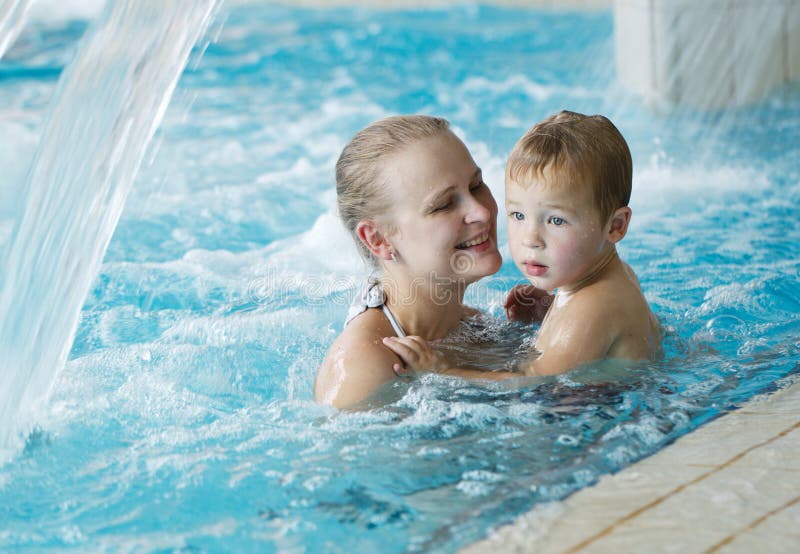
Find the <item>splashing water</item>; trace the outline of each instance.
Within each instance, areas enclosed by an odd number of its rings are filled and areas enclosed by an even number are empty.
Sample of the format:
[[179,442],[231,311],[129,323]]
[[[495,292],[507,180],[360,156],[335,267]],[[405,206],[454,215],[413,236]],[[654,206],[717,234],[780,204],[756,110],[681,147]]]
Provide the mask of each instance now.
[[131,0],[110,3],[102,18],[84,40],[72,65],[63,73],[29,176],[22,215],[16,224],[3,264],[5,269],[0,294],[0,410],[0,460],[17,450],[36,420],[36,414],[47,400],[54,377],[66,361],[79,320],[81,309],[121,213],[127,195],[151,139],[161,119],[192,48],[210,19],[216,0],[169,2]]

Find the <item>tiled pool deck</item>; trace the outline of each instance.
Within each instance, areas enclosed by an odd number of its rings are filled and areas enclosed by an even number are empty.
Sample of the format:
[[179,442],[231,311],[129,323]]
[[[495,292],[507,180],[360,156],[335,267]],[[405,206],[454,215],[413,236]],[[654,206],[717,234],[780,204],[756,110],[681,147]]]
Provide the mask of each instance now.
[[705,425],[652,456],[615,474],[604,477],[595,485],[577,492],[563,502],[539,506],[510,525],[497,530],[486,539],[462,550],[462,554],[534,552],[538,554],[655,552],[706,553],[800,553],[800,378],[795,378],[783,389],[773,394],[760,396],[740,408]]

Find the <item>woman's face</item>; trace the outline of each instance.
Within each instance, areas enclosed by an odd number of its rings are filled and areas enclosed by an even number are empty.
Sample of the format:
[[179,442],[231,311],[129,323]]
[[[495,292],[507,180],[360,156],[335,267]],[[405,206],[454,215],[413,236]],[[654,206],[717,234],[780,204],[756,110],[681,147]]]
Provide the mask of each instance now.
[[464,144],[453,134],[448,131],[420,141],[401,150],[386,161],[381,173],[393,204],[385,216],[391,226],[386,236],[394,249],[398,263],[414,278],[421,278],[433,285],[448,289],[456,282],[470,283],[498,271],[502,262],[497,246],[496,223],[498,209],[495,201],[478,168]]

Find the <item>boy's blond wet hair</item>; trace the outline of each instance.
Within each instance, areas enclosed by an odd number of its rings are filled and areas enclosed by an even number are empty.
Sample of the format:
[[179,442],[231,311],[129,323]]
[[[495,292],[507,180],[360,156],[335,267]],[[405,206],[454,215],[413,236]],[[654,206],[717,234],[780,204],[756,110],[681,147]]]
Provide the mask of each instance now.
[[449,131],[449,122],[442,118],[423,115],[405,115],[388,117],[374,122],[358,132],[344,148],[336,164],[337,201],[340,218],[355,241],[361,256],[373,267],[377,266],[377,260],[357,236],[356,229],[360,221],[378,219],[391,207],[387,184],[382,175],[382,170],[387,159],[404,148],[421,140]]
[[593,201],[603,222],[607,221],[616,209],[629,205],[632,185],[632,158],[627,143],[617,128],[606,117],[599,115],[590,116],[568,111],[562,111],[539,122],[521,137],[511,152],[506,168],[506,177],[526,188],[531,179],[540,178],[548,167],[557,171],[567,171],[575,182],[592,187]]

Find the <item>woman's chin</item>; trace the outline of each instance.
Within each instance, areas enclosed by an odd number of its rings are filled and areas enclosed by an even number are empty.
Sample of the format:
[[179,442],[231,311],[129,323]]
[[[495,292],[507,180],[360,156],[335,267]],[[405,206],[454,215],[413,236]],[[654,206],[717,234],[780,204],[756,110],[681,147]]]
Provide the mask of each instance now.
[[485,252],[473,259],[473,263],[469,270],[465,272],[462,277],[468,285],[481,279],[494,274],[498,272],[502,265],[502,257],[496,248],[493,252]]
[[487,261],[487,269],[484,275],[480,278],[492,275],[498,272],[502,266],[502,257],[499,252],[500,251],[495,251],[495,255],[490,257]]

